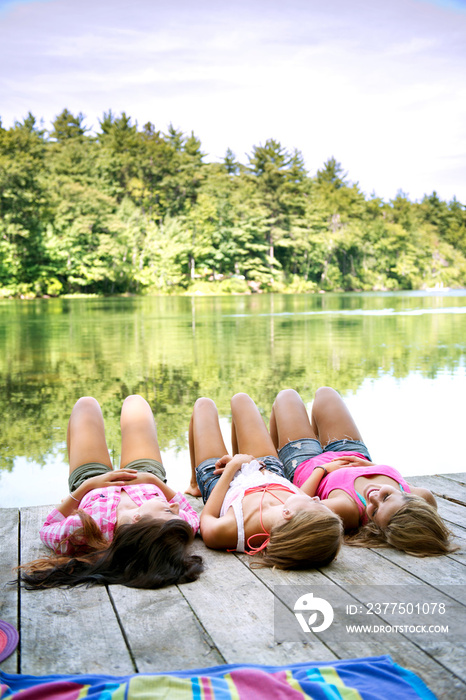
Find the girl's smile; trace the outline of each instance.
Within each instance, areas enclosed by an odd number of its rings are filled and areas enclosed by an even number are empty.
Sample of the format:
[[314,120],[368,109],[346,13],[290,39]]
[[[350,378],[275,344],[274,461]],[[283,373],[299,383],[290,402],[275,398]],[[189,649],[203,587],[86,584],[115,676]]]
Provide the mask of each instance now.
[[366,490],[366,498],[367,502],[366,511],[368,518],[376,523],[379,527],[384,528],[388,525],[393,516],[405,502],[402,492],[396,487],[385,484],[376,487],[372,486]]

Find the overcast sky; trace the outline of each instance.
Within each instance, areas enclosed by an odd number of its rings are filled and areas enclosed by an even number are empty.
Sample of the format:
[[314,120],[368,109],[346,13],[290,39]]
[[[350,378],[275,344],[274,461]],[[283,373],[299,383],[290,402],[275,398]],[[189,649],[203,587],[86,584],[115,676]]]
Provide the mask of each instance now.
[[367,195],[374,193],[388,201],[401,189],[413,200],[435,191],[445,200],[455,196],[466,204],[466,0],[165,0],[0,0],[0,117],[5,128],[32,112],[47,127],[66,106],[73,114],[84,113],[87,125],[97,130],[104,111],[125,112],[141,126],[149,120],[164,133],[169,124],[198,136],[208,160],[221,160],[228,146],[244,164],[253,147],[273,137],[289,150],[300,149],[311,175],[333,155]]

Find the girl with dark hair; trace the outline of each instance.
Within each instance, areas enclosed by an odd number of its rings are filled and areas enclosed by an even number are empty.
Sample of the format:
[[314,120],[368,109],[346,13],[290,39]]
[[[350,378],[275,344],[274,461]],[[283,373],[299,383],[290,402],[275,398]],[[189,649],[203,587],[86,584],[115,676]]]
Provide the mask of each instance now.
[[340,395],[331,387],[321,387],[316,392],[310,421],[305,406],[296,390],[285,390],[279,393],[274,403],[270,420],[270,432],[273,442],[284,465],[287,478],[309,495],[319,497],[321,502],[342,518],[347,535],[345,540],[347,544],[365,547],[394,547],[414,556],[432,556],[446,554],[457,549],[451,542],[451,533],[438,515],[435,498],[427,489],[410,486],[396,469],[387,465],[374,464],[353,419]]
[[106,442],[103,417],[98,401],[91,397],[81,397],[73,408],[68,425],[67,440],[69,463],[69,495],[51,511],[40,531],[41,540],[55,553],[20,567],[22,584],[28,589],[52,587],[119,583],[130,587],[153,588],[196,580],[203,569],[202,558],[189,553],[189,547],[199,527],[199,517],[184,496],[167,485],[159,448],[155,423],[150,406],[141,396],[133,395],[124,400],[121,413],[121,469],[113,470]]

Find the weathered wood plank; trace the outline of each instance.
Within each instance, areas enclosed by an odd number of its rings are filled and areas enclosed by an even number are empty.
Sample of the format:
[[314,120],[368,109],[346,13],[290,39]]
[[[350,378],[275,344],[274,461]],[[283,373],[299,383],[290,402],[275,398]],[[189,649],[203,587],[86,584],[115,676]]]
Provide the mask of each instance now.
[[[464,679],[464,648],[452,649],[447,642],[440,645],[430,641],[424,641],[422,647],[401,635],[392,635],[374,638],[352,640],[343,635],[340,639],[331,643],[331,650],[341,658],[351,658],[389,653],[395,661],[419,674],[430,688],[440,697],[463,699],[466,690]],[[364,601],[357,599],[358,586],[395,585],[415,585],[415,579],[407,572],[381,559],[375,551],[345,547],[335,563],[319,572],[287,572],[264,569],[256,570],[257,576],[282,599],[284,603],[290,605],[290,601],[286,599],[286,589],[276,588],[285,584],[292,591],[294,586],[305,586],[315,590],[317,586],[325,586],[325,590],[338,588],[338,599],[345,604],[357,604]],[[381,616],[377,622],[384,624],[391,621]],[[441,600],[449,600],[444,595]],[[375,618],[372,623],[377,624]]]
[[446,522],[447,526],[457,540],[455,543],[458,546],[463,547],[466,543],[466,528],[451,522]]
[[[0,511],[0,545],[1,555],[0,578],[0,618],[9,623],[18,629],[18,590],[17,586],[8,584],[17,577],[13,570],[18,564],[19,538],[19,513],[17,509],[1,509]],[[3,671],[10,673],[16,673],[18,669],[18,650],[2,662],[1,667]]]
[[[425,602],[423,597],[426,593],[425,583],[429,578],[428,599],[440,603],[444,603],[450,610],[453,606],[465,613],[463,587],[460,580],[455,580],[454,592],[451,587],[451,574],[439,571],[439,557],[418,559],[392,549],[364,550],[360,551],[347,546],[344,551],[344,561],[342,567],[329,567],[326,574],[351,594],[357,596],[356,583],[373,588],[380,586],[386,591],[387,587],[391,587],[402,586],[407,593],[420,589],[415,602]],[[399,662],[414,670],[421,664],[426,673],[426,682],[437,693],[437,674],[446,685],[449,678],[446,669],[466,683],[465,652],[464,636],[459,639],[452,634],[437,638],[429,636],[418,638],[415,644],[434,660],[422,661],[418,651],[410,651],[402,662],[400,658],[399,637],[388,637],[386,643],[390,654]],[[444,556],[441,560],[444,566],[458,568]],[[396,562],[383,556],[388,552],[396,552]],[[450,599],[453,594],[454,599],[462,601],[459,607]],[[382,613],[381,618],[390,624],[390,618]],[[421,561],[423,565],[423,576],[419,575]],[[438,614],[434,622],[440,621]],[[447,685],[441,690],[444,694]],[[438,663],[442,668],[438,669]]]
[[441,476],[448,479],[456,482],[463,485],[466,485],[466,472],[461,472],[459,473],[452,473],[442,474]]
[[[279,665],[311,660],[316,661],[330,660],[337,658],[316,638],[306,645],[300,642],[282,643],[274,641],[274,597],[272,591],[264,586],[252,570],[235,555],[227,552],[211,551],[206,555],[201,542],[195,545],[206,559],[207,566],[200,585],[196,582],[183,585],[183,594],[224,659],[226,663],[253,663]],[[295,619],[293,614],[285,609],[284,616]]]
[[[107,592],[102,586],[89,589],[54,589],[42,591],[21,591],[21,672],[30,674],[61,673],[95,673],[120,674],[131,673],[135,670]],[[26,562],[46,552],[39,539],[38,532],[49,508],[45,507],[21,509],[21,562]]]
[[[439,513],[455,537],[455,544],[460,546],[460,550],[447,556],[461,564],[466,564],[466,507],[449,499],[459,496],[456,500],[462,500],[465,496],[466,492],[466,488],[463,482],[466,475],[462,474],[455,474],[453,475],[431,476],[409,477],[409,482],[414,486],[419,486],[428,488],[433,492],[436,497]],[[450,476],[456,476],[458,480],[451,479]]]
[[[412,641],[401,634],[396,635],[370,634],[349,635],[343,632],[340,637],[326,642],[340,658],[358,658],[377,655],[388,654],[399,664],[410,669],[419,674],[424,681],[439,697],[458,698],[463,698],[466,690],[466,684],[436,660],[426,648],[421,649]],[[344,606],[351,605],[355,608],[359,607],[359,603],[364,602],[353,595],[354,587],[343,588],[339,586],[335,586],[338,590],[338,599],[340,604]],[[373,615],[370,622],[374,625],[385,625],[390,622],[379,615]],[[350,621],[354,624],[367,624],[367,620],[361,612]],[[329,598],[332,585],[329,581],[325,587]],[[459,651],[457,657],[460,662],[462,656]],[[456,689],[454,694],[451,689]]]
[[455,525],[454,524],[448,523],[449,528],[455,537],[454,538],[454,544],[460,547],[460,549],[446,556],[466,566],[466,530]]
[[460,562],[449,556],[439,557],[430,557],[420,558],[407,556],[403,553],[391,548],[377,550],[379,556],[395,564],[400,568],[410,573],[419,580],[429,584],[434,587],[441,589],[446,586],[451,587],[454,594],[455,599],[466,605],[466,567]]
[[464,506],[454,503],[436,495],[437,509],[440,516],[445,520],[447,524],[453,523],[461,527],[466,527],[466,509]]
[[[177,587],[173,586],[157,590],[136,590],[121,586],[111,586],[109,591],[126,635],[138,672],[166,671],[217,665],[225,663],[209,636],[193,613],[183,595],[184,586]],[[203,586],[202,578],[192,586]]]
[[[338,587],[342,600],[357,601],[357,585],[418,585],[424,580],[434,589],[453,584],[460,592],[456,597],[464,602],[460,584],[465,582],[466,508],[438,496],[439,510],[463,545],[459,553],[440,558],[416,559],[390,549],[371,550],[344,547],[336,562],[322,571],[288,572],[249,568],[251,560],[248,556],[207,550],[199,539],[194,548],[205,558],[206,571],[197,582],[155,591],[141,591],[113,585],[108,596],[105,588],[21,592],[21,617],[22,647],[21,668],[1,669],[32,674],[82,672],[116,674],[169,670],[242,662],[281,665],[304,661],[331,661],[336,658],[351,658],[389,653],[398,663],[418,673],[439,697],[457,700],[466,696],[466,686],[458,679],[465,654],[459,645],[423,642],[421,647],[405,637],[395,636],[381,640],[349,642],[342,639],[327,646],[315,635],[302,635],[301,642],[274,639],[274,599],[287,624],[297,624],[292,607],[285,594],[274,595],[274,587],[298,585]],[[38,530],[50,507],[22,510],[22,562],[48,551],[39,544]],[[466,485],[466,474],[429,478],[419,477],[419,485],[447,496]],[[0,526],[0,543],[12,542],[10,522],[3,517]],[[202,507],[200,500],[189,498],[198,510]],[[6,609],[16,612],[16,604],[6,603]],[[11,544],[10,559],[16,564],[14,548]],[[16,509],[7,509],[14,522]]]
[[[433,475],[428,476],[416,476],[408,478],[408,482],[414,486],[426,488],[430,490],[435,496],[441,498],[466,506],[466,485],[441,476]],[[466,520],[466,514],[464,516]]]

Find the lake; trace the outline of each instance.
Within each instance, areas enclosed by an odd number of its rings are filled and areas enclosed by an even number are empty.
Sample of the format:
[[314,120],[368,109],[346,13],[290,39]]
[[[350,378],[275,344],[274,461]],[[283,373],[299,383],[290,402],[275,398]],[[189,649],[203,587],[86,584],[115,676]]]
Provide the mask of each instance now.
[[254,399],[267,421],[275,395],[283,388],[296,388],[310,409],[315,390],[322,385],[334,386],[347,401],[375,461],[395,465],[404,475],[442,473],[466,471],[466,451],[460,441],[465,432],[466,361],[466,290],[437,292],[339,294],[59,299],[26,301],[0,300],[0,507],[57,503],[67,492],[66,426],[72,406],[81,395],[94,395],[102,406],[107,430],[107,440],[115,466],[119,464],[119,414],[123,398],[132,393],[142,394],[153,407],[169,483],[181,491],[188,483],[190,466],[187,433],[192,407],[198,396],[210,396],[217,404],[226,441],[230,445],[230,396],[244,390]]

